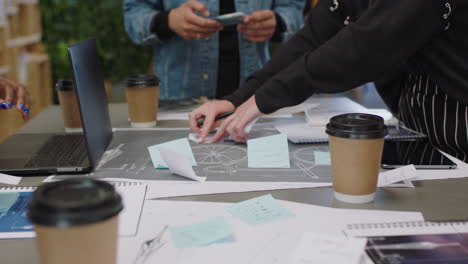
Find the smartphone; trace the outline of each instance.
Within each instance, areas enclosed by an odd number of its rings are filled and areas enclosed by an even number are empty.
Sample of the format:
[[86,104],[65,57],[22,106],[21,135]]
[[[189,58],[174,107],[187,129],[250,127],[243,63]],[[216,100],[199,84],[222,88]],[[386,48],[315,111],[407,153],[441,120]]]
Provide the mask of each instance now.
[[455,169],[457,165],[432,146],[427,139],[422,140],[398,141],[391,141],[385,140],[382,158],[381,167],[385,169],[392,169],[411,164],[413,164],[416,169]]
[[227,26],[235,25],[242,22],[246,16],[246,14],[242,12],[233,12],[235,13],[231,13],[218,16],[209,18],[211,19],[218,20],[222,25]]

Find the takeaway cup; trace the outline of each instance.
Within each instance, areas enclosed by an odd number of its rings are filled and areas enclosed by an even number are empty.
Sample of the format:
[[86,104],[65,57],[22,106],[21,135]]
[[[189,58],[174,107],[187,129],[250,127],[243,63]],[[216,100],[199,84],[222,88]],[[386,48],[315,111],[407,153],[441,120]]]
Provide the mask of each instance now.
[[111,184],[102,181],[81,178],[49,183],[42,185],[33,193],[32,198],[28,206],[28,217],[33,224],[36,234],[36,244],[41,264],[76,264],[80,263],[95,264],[105,263],[110,264],[115,264],[117,256],[118,214],[123,208],[121,197]]
[[77,98],[75,90],[74,82],[71,80],[59,80],[56,84],[56,88],[58,95],[60,106],[61,107],[64,126],[66,132],[82,132],[82,127],[80,115]]
[[153,127],[156,125],[159,96],[159,79],[153,75],[131,75],[127,80],[127,87],[126,92],[131,125],[133,127],[142,128],[149,127]]
[[333,185],[334,195],[337,200],[350,203],[367,203],[373,201],[375,195],[384,142],[384,138],[386,134],[386,128],[384,124],[383,118],[374,115],[357,113],[339,115],[332,117],[326,127],[326,131],[329,136]]

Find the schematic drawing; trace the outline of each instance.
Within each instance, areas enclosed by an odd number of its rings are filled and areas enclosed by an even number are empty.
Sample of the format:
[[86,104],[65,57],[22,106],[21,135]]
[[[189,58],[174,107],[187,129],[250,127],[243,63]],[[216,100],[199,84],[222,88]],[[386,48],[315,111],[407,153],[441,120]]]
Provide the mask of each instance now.
[[244,146],[240,146],[221,144],[212,145],[200,145],[192,146],[192,148],[198,164],[194,169],[198,175],[210,176],[214,177],[218,180],[227,176],[251,175],[256,177],[267,178],[280,178],[285,179],[284,170],[288,172],[289,177],[298,179],[301,178],[305,181],[330,181],[330,166],[316,165],[314,159],[314,151],[323,151],[328,152],[328,147],[324,146],[290,146],[290,160],[291,168],[287,169],[257,169],[248,168],[247,148]]

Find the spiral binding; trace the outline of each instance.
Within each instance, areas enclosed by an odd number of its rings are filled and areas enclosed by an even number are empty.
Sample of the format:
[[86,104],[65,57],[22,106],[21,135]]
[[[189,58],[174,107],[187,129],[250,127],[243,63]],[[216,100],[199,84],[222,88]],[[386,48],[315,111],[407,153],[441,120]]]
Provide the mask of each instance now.
[[359,230],[380,229],[406,228],[440,227],[447,226],[468,226],[468,221],[446,222],[436,222],[414,221],[408,221],[406,222],[399,222],[377,223],[370,223],[348,224],[347,227],[348,230]]

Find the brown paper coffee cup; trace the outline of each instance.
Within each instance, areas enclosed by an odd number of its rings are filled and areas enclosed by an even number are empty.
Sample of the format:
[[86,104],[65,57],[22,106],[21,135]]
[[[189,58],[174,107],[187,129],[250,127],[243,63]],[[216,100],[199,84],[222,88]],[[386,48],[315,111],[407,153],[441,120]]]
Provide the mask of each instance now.
[[135,76],[130,76],[127,82],[126,97],[127,95],[128,109],[132,128],[133,127],[154,127],[156,124],[158,107],[159,97],[159,80],[155,76],[147,75],[133,75]]
[[362,114],[346,114],[333,117],[327,127],[327,132],[329,135],[329,143],[331,159],[333,188],[335,198],[341,201],[352,203],[365,203],[370,202],[374,199],[377,186],[378,177],[386,131],[383,119],[377,116]]
[[94,264],[104,263],[109,264],[115,264],[117,258],[118,214],[123,208],[121,197],[109,183],[92,179],[78,178],[43,184],[34,192],[32,198],[28,205],[28,217],[33,224],[36,234],[36,244],[41,264],[77,264],[81,263]]
[[36,225],[34,227],[36,234],[36,243],[40,259],[40,263],[55,264],[80,264],[85,263],[89,264],[116,263],[117,251],[118,217],[115,216],[107,220],[93,224],[65,228]]
[[73,81],[61,80],[56,83],[56,88],[58,95],[60,105],[62,112],[62,116],[64,123],[64,127],[66,132],[78,132],[82,131],[82,127],[80,114],[78,104],[76,93],[74,87]]

